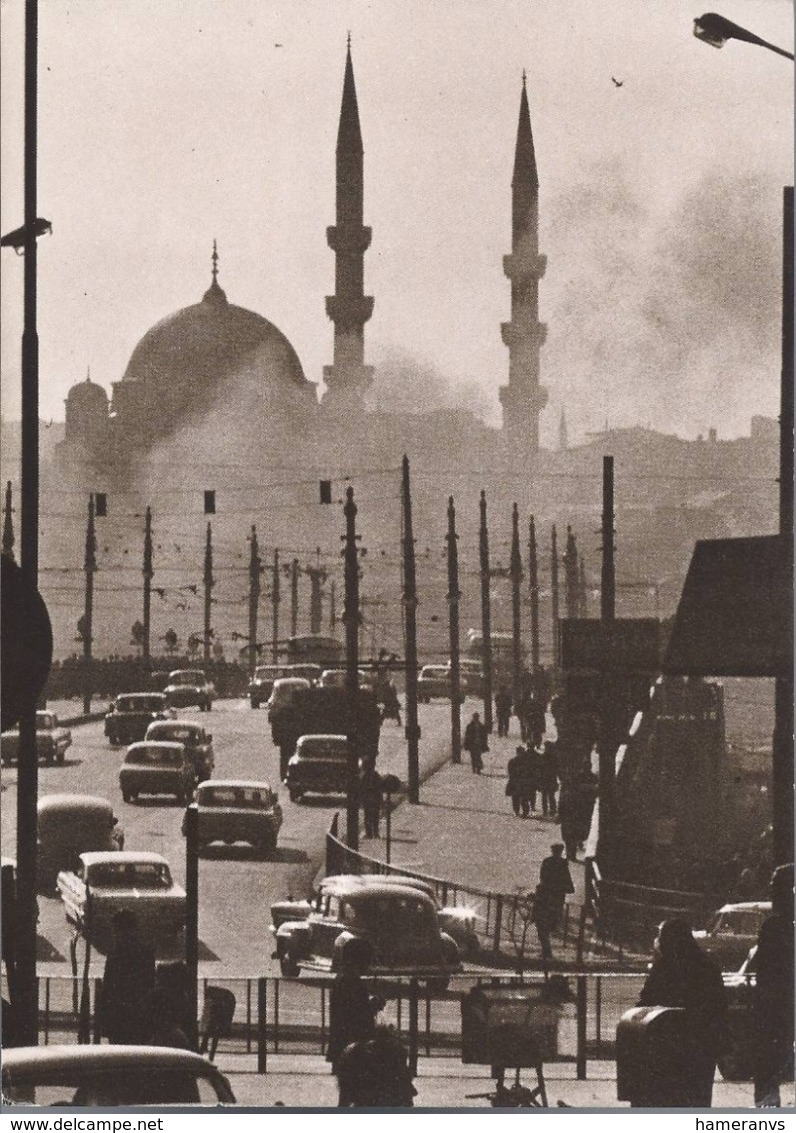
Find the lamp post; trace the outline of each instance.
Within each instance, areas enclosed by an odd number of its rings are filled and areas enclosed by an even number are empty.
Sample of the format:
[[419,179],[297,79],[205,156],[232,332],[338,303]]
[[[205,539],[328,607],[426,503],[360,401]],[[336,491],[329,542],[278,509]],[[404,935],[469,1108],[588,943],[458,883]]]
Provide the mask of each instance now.
[[707,13],[694,20],[693,32],[696,37],[716,48],[721,48],[729,39],[735,39],[765,48],[777,54],[792,60],[795,58],[793,54],[764,40],[753,33],[716,13]]

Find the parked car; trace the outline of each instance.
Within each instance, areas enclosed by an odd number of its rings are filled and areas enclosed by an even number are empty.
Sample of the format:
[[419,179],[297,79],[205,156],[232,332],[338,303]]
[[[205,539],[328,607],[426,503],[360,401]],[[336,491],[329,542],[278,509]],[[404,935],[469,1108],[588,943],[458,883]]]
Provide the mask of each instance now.
[[266,665],[257,667],[248,685],[248,695],[252,708],[259,708],[261,704],[267,701],[271,694],[274,683],[277,679],[288,676],[290,667],[285,665]]
[[285,781],[291,801],[298,802],[308,793],[327,795],[347,793],[347,767],[348,745],[346,735],[303,735],[298,739],[295,752],[288,762]]
[[450,672],[448,666],[436,665],[426,665],[421,668],[417,683],[418,701],[422,703],[429,703],[432,698],[449,698],[451,693]]
[[474,957],[481,948],[476,929],[477,914],[470,908],[463,906],[440,906],[434,887],[430,882],[399,874],[362,874],[358,875],[334,875],[321,880],[317,893],[313,900],[288,900],[271,905],[272,922],[271,930],[274,934],[285,921],[296,921],[309,918],[312,911],[321,911],[327,892],[337,891],[341,885],[392,885],[411,886],[426,894],[434,903],[440,928],[455,941],[461,955]]
[[227,1079],[210,1061],[191,1051],[171,1048],[125,1045],[48,1045],[37,1047],[3,1048],[2,1089],[4,1100],[12,1105],[109,1107],[122,1106],[204,1106],[235,1105],[235,1098]]
[[716,912],[706,930],[695,930],[694,935],[704,950],[715,957],[724,972],[736,972],[746,959],[751,948],[755,945],[764,920],[771,914],[771,901],[751,901],[726,904]]
[[[48,765],[64,763],[66,752],[72,743],[71,731],[61,726],[55,713],[47,711],[36,711],[36,744],[38,759]],[[19,742],[19,726],[0,733],[0,759],[3,765],[7,765],[18,760]]]
[[184,745],[180,743],[146,740],[130,745],[119,773],[120,788],[125,802],[135,802],[140,794],[155,795],[173,795],[179,805],[184,805],[192,795],[196,785],[196,780],[193,763]]
[[358,879],[339,877],[324,888],[319,908],[312,910],[306,919],[283,922],[276,931],[276,954],[284,975],[297,975],[305,967],[335,972],[340,971],[349,942],[357,941],[357,955],[366,957],[365,967],[368,975],[413,976],[431,979],[437,987],[447,986],[451,974],[461,969],[459,950],[450,935],[441,931],[434,903],[427,894],[414,886],[384,883],[361,884]]
[[105,718],[104,731],[112,745],[130,744],[144,739],[148,727],[153,721],[174,718],[175,714],[168,706],[165,695],[161,693],[137,693],[120,695],[112,702]]
[[197,707],[202,711],[210,711],[215,697],[215,687],[208,679],[202,670],[194,669],[173,671],[169,674],[168,681],[164,691],[169,706],[174,708]]
[[269,714],[288,705],[296,691],[308,689],[312,686],[307,679],[298,677],[285,677],[275,680],[271,694],[266,703]]
[[100,797],[77,794],[54,794],[41,797],[37,804],[38,870],[38,883],[41,890],[54,886],[59,871],[77,869],[80,854],[85,852],[120,851],[124,848],[124,834],[110,802]]
[[113,916],[122,908],[135,912],[143,935],[156,938],[177,936],[184,929],[186,908],[186,891],[173,881],[167,861],[159,853],[121,851],[81,853],[76,871],[60,871],[57,880],[57,887],[64,905],[67,920],[93,939],[109,939]]
[[178,719],[170,721],[159,721],[150,725],[146,732],[145,741],[153,741],[179,743],[183,745],[193,765],[196,782],[200,783],[211,778],[215,765],[211,734],[206,731],[202,725],[186,720]]
[[248,842],[257,851],[274,852],[283,820],[282,810],[277,795],[266,782],[234,780],[213,780],[200,785],[196,794],[198,817],[198,840],[200,849],[217,840],[230,845],[237,842]]
[[310,685],[316,685],[320,679],[323,670],[320,665],[307,663],[296,663],[287,665],[282,675],[286,677],[294,677],[303,678],[310,682]]

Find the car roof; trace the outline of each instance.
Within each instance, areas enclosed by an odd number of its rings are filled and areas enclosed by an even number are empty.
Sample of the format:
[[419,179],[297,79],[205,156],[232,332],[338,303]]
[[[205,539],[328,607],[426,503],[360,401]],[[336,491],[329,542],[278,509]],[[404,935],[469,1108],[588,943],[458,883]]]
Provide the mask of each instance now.
[[172,741],[148,740],[138,741],[130,745],[127,749],[128,753],[137,751],[141,749],[174,750],[183,750],[185,745],[180,742]]
[[421,672],[422,671],[437,671],[442,672],[447,674],[449,670],[447,666],[443,665],[435,664],[423,665]]
[[309,682],[306,678],[293,676],[287,676],[276,679],[274,683],[274,689],[278,687],[309,687]]
[[56,1044],[34,1047],[3,1048],[2,1066],[4,1075],[22,1074],[26,1071],[52,1071],[80,1066],[88,1070],[92,1069],[101,1070],[124,1066],[188,1068],[201,1069],[206,1076],[221,1072],[198,1053],[178,1048],[137,1045],[78,1045]]
[[347,736],[340,734],[322,734],[313,733],[300,736],[296,744],[303,744],[307,741],[328,741],[333,740],[347,742]]
[[182,669],[169,672],[169,679],[176,676],[183,675],[197,675],[205,679],[206,675],[203,670],[197,669]]
[[366,882],[359,875],[340,875],[323,879],[321,886],[322,891],[326,894],[342,896],[354,894],[372,896],[420,896],[430,900],[425,889],[415,885],[406,880],[397,881],[392,883],[373,875],[374,880]]
[[84,811],[92,810],[98,812],[102,811],[110,815],[113,811],[112,804],[107,800],[100,797],[74,793],[62,793],[43,796],[39,799],[37,808],[40,815],[44,813],[61,810],[80,809]]
[[386,886],[393,890],[397,885],[406,888],[416,888],[421,891],[433,895],[434,889],[432,882],[404,875],[392,874],[349,874],[347,875],[334,875],[321,880],[318,888],[324,892],[332,891],[337,887],[345,887],[349,885],[355,888]]
[[147,736],[152,729],[160,729],[179,728],[190,727],[196,729],[202,729],[203,725],[195,720],[181,718],[166,720],[158,720],[154,721],[147,727]]
[[748,911],[770,912],[772,908],[771,901],[751,901],[747,902],[738,902],[726,904],[716,911],[719,913],[736,912]]
[[261,791],[272,791],[271,786],[267,782],[261,781],[236,780],[230,779],[217,779],[213,778],[205,781],[197,787],[197,791],[218,787],[226,789],[232,788],[258,790]]
[[145,863],[163,865],[168,865],[166,859],[158,853],[150,851],[93,851],[83,853],[79,856],[85,865],[111,862],[116,864],[135,863]]
[[124,693],[117,695],[116,700],[149,700],[156,699],[160,701],[165,701],[165,694],[161,692],[156,691],[152,692]]

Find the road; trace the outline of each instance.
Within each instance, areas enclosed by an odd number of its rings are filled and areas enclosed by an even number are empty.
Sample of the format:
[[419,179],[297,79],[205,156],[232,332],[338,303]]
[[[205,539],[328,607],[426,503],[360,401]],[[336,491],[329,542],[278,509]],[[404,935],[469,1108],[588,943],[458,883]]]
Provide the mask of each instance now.
[[[291,803],[284,788],[279,794],[285,817],[276,852],[267,861],[256,857],[244,847],[211,847],[200,862],[200,975],[217,978],[277,974],[279,965],[271,958],[270,905],[274,900],[307,895],[324,855],[326,833],[334,811],[344,808],[343,799],[313,799],[301,804]],[[111,801],[125,832],[125,849],[155,850],[166,858],[178,883],[185,884],[185,848],[181,830],[183,810],[171,800],[141,799],[136,805],[123,803],[117,778],[124,750],[112,748],[104,736],[101,722],[73,728],[74,741],[63,766],[40,767],[39,796],[61,792],[96,794]],[[246,700],[217,701],[210,715],[186,711],[180,715],[200,721],[213,732],[217,778],[246,778],[278,783],[278,751],[272,743],[266,711],[253,711]],[[65,920],[60,897],[41,895],[38,953],[40,975],[68,974],[71,931]],[[421,708],[421,772],[441,763],[449,750],[450,707],[440,702]],[[2,856],[16,857],[16,767],[3,768],[0,778],[3,793]],[[382,730],[378,768],[395,773],[406,782],[406,746],[402,729],[388,721]],[[92,967],[101,975],[101,955]]]

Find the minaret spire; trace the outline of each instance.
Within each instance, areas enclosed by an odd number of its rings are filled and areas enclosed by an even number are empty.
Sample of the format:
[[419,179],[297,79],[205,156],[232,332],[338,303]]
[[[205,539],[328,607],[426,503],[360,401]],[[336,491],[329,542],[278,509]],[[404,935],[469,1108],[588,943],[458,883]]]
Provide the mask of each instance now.
[[327,387],[323,403],[336,411],[347,414],[363,408],[363,396],[372,380],[373,368],[364,364],[364,325],[372,314],[374,298],[364,295],[364,253],[371,242],[371,229],[363,225],[363,147],[349,33],[336,152],[336,225],[327,229],[327,242],[335,254],[335,294],[326,298],[327,314],[334,324],[334,360],[332,366],[324,366],[324,377]]
[[226,305],[227,298],[225,293],[218,283],[218,269],[219,257],[217,249],[217,242],[214,238],[211,259],[211,270],[212,278],[210,287],[205,293],[203,297],[203,302],[220,306]]
[[526,76],[524,71],[512,179],[512,253],[504,258],[504,273],[511,282],[511,320],[501,326],[503,341],[509,349],[509,382],[499,390],[503,410],[503,427],[514,452],[531,456],[539,449],[539,417],[547,401],[547,391],[540,383],[540,350],[546,338],[546,326],[538,320],[538,286],[546,267],[546,257],[539,254],[538,233],[538,196],[539,184],[527,93]]

